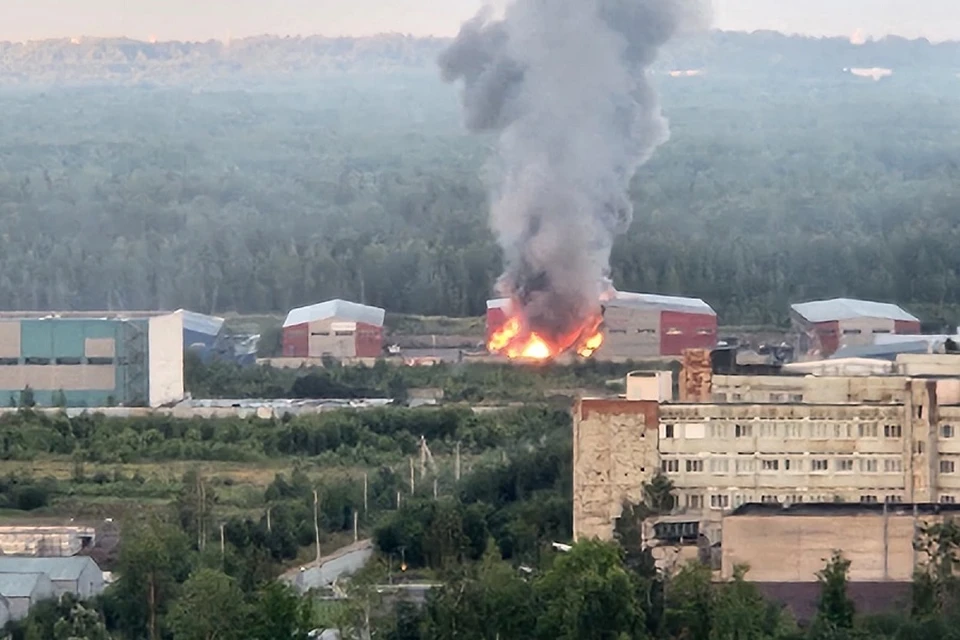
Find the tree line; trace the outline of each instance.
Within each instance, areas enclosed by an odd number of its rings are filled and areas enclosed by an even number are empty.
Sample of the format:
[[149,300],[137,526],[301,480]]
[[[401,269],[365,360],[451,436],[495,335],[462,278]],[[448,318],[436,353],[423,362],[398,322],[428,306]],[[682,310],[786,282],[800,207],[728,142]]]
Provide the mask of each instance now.
[[[489,224],[486,181],[493,140],[463,133],[456,88],[442,84],[433,68],[408,71],[342,73],[321,79],[295,74],[284,83],[262,82],[255,89],[181,84],[164,87],[99,86],[6,91],[0,96],[6,120],[17,124],[0,131],[0,197],[4,250],[0,260],[0,305],[7,309],[188,308],[202,312],[284,313],[295,306],[341,296],[398,312],[450,316],[480,316],[503,264]],[[895,75],[876,83],[841,72],[854,51],[864,65],[899,47],[904,53],[889,57],[922,67],[950,49],[892,40],[857,48],[833,41],[718,34],[716,44],[696,49],[707,60],[716,46],[739,49],[733,72],[657,80],[673,135],[633,182],[634,223],[613,249],[612,276],[621,289],[700,296],[714,306],[724,324],[783,324],[791,302],[836,294],[897,301],[937,324],[957,319],[960,264],[956,260],[960,133],[955,125],[960,95],[953,74],[914,72],[899,61]],[[807,75],[749,70],[747,59],[766,65],[781,42],[824,67]],[[371,44],[373,59],[389,59],[391,44]]]

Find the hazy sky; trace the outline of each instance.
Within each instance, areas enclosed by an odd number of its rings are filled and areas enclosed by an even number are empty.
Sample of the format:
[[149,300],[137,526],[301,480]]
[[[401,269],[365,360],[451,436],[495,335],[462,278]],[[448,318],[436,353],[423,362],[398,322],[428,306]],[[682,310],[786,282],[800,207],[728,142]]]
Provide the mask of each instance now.
[[[0,40],[22,40],[86,35],[201,40],[262,34],[365,34],[383,32],[450,35],[455,32],[461,21],[478,10],[482,0],[0,0]],[[890,33],[934,39],[960,39],[960,0],[714,0],[717,28],[747,30],[763,28],[819,35],[849,35],[859,30],[868,35],[878,36]]]

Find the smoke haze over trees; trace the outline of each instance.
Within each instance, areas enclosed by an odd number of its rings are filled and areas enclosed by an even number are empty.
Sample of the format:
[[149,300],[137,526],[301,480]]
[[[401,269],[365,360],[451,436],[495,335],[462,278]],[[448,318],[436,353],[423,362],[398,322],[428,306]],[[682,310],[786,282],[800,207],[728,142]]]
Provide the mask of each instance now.
[[[455,90],[438,79],[434,62],[447,42],[396,37],[367,39],[253,39],[225,45],[97,41],[0,44],[0,99],[5,125],[0,131],[0,306],[7,308],[193,308],[199,311],[282,312],[296,305],[339,295],[410,313],[480,315],[503,265],[490,225],[482,170],[493,140],[463,133]],[[612,275],[618,288],[701,296],[717,308],[724,323],[783,322],[789,300],[839,294],[896,300],[931,318],[956,319],[960,306],[958,228],[960,45],[890,39],[857,47],[841,39],[818,40],[763,34],[713,34],[667,46],[653,77],[673,134],[631,184],[634,225],[612,248]],[[848,67],[889,67],[894,75],[877,82],[843,72]],[[697,71],[703,75],[671,78],[667,71]]]

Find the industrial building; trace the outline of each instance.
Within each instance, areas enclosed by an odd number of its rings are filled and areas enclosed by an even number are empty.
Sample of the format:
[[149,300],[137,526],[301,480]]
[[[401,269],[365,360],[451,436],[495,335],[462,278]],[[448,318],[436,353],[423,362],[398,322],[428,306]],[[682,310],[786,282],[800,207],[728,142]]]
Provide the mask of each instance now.
[[283,357],[288,358],[316,358],[331,357],[336,359],[379,358],[383,351],[383,327],[385,312],[380,308],[337,299],[294,309],[289,312],[283,324],[282,332]]
[[68,313],[0,312],[0,398],[17,404],[28,387],[37,406],[97,407],[110,406],[159,406],[183,399],[183,321],[180,312],[72,312]]
[[[614,360],[672,357],[680,356],[684,350],[693,348],[710,349],[717,344],[717,316],[713,309],[701,299],[617,291],[603,303],[605,339],[603,345],[597,352],[595,358]],[[510,299],[500,298],[487,301],[486,327],[487,339],[504,324],[510,313]]]
[[919,334],[921,326],[920,320],[896,305],[892,304],[843,298],[806,302],[792,305],[790,314],[793,331],[796,335],[798,357],[809,359],[827,358],[844,347],[874,345],[874,336],[889,334]]
[[574,409],[574,536],[610,539],[624,501],[638,503],[642,485],[661,471],[676,485],[677,508],[702,524],[701,532],[713,541],[719,540],[722,517],[739,506],[753,502],[786,504],[831,502],[898,503],[958,503],[960,497],[960,356],[905,354],[896,372],[885,375],[714,375],[709,358],[687,357],[676,389],[668,372],[629,375],[625,399],[581,399]]
[[184,348],[199,353],[205,359],[213,352],[224,331],[225,320],[221,317],[206,315],[182,309],[178,311],[183,317],[183,340]]
[[39,602],[72,594],[83,600],[99,596],[104,590],[103,572],[92,558],[84,556],[65,558],[32,558],[0,556],[0,603],[7,607],[0,606],[0,620],[5,613],[9,619],[16,620],[24,618],[32,607]]

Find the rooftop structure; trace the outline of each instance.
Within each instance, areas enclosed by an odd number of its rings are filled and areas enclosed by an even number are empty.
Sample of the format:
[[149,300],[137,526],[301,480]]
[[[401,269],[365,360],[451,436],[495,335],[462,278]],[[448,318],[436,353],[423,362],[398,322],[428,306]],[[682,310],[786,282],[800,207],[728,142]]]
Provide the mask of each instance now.
[[334,319],[367,324],[373,326],[382,327],[384,322],[385,310],[380,308],[338,299],[327,301],[293,309],[288,313],[283,324],[284,328],[307,323]]
[[866,318],[920,323],[919,319],[895,304],[844,298],[836,298],[828,300],[813,301],[791,305],[791,309],[808,322],[816,323]]

